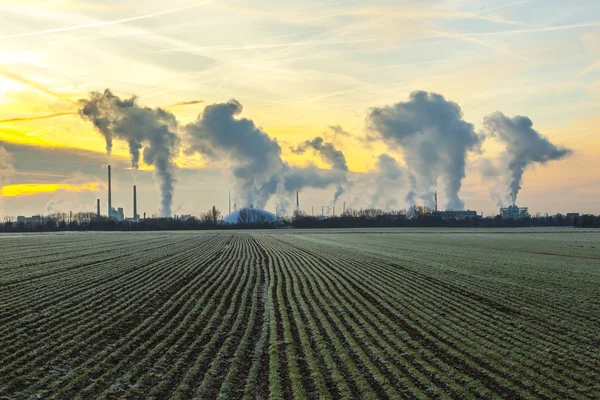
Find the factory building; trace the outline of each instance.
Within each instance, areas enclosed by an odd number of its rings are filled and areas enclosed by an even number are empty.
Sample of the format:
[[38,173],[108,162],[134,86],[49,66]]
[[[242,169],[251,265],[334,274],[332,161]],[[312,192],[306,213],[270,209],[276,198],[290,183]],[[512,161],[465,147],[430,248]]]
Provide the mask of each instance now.
[[440,211],[439,214],[442,218],[447,219],[464,220],[482,218],[482,216],[478,215],[476,210],[447,210],[445,211]]
[[116,209],[113,207],[110,214],[110,218],[115,220],[118,221],[122,221],[125,219],[124,215],[124,211],[122,207],[120,207],[117,209]]
[[507,207],[500,207],[500,216],[504,219],[522,219],[531,218],[527,207],[519,207],[514,203]]

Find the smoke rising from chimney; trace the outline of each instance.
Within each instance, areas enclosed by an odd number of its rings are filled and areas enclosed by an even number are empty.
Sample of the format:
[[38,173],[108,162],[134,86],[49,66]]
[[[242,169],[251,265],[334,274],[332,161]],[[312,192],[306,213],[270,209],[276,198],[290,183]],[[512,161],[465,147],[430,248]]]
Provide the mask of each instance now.
[[345,157],[342,151],[336,149],[332,143],[326,143],[322,137],[316,137],[312,140],[308,140],[296,147],[291,149],[294,154],[301,154],[305,152],[310,148],[320,155],[322,160],[328,164],[334,169],[341,171],[346,175],[345,179],[337,185],[336,191],[334,195],[334,204],[345,191],[344,187],[350,185],[347,176],[349,171]]
[[491,135],[499,138],[506,146],[504,157],[507,161],[509,194],[512,201],[514,203],[520,190],[524,172],[529,165],[536,163],[545,164],[550,161],[562,159],[573,153],[570,149],[555,145],[533,128],[533,123],[530,118],[523,116],[508,117],[499,111],[484,118],[484,128]]
[[[213,160],[226,159],[230,161],[236,182],[237,195],[241,197],[242,207],[252,205],[258,208],[263,208],[272,196],[278,193],[288,196],[297,190],[307,187],[324,188],[344,179],[345,174],[321,170],[312,165],[305,167],[290,166],[281,159],[281,146],[250,119],[238,117],[244,108],[236,99],[225,103],[219,103],[208,105],[196,121],[185,126],[184,129],[189,146],[185,151],[189,154],[198,153]],[[288,208],[289,201],[279,200],[279,211],[284,212],[283,208]]]
[[395,158],[387,154],[380,154],[377,159],[375,171],[370,178],[375,184],[375,190],[372,195],[371,206],[373,208],[380,205],[387,209],[399,206],[396,194],[400,191],[399,190],[404,184],[403,178],[405,177],[405,172],[402,167]]
[[135,97],[122,100],[107,88],[103,93],[91,92],[89,100],[84,99],[80,100],[81,108],[79,112],[82,118],[91,121],[99,132],[105,137],[107,154],[111,155],[114,138],[124,140],[128,143],[134,177],[139,167],[140,155],[141,151],[144,162],[148,165],[153,165],[155,169],[155,178],[160,187],[161,197],[161,217],[169,217],[171,213],[176,170],[174,159],[178,155],[180,142],[176,132],[178,128],[177,120],[173,114],[161,108],[150,108],[137,105]]
[[411,191],[407,197],[413,202],[415,191],[424,200],[427,207],[433,208],[433,195],[439,177],[444,178],[444,191],[447,199],[446,208],[460,210],[464,209],[464,202],[460,199],[459,194],[465,174],[466,160],[467,153],[478,149],[483,138],[475,132],[473,125],[463,120],[462,111],[456,103],[446,100],[442,95],[423,91],[416,91],[410,94],[408,101],[369,110],[367,124],[369,129],[393,147],[398,147],[403,150],[405,163],[411,174]]

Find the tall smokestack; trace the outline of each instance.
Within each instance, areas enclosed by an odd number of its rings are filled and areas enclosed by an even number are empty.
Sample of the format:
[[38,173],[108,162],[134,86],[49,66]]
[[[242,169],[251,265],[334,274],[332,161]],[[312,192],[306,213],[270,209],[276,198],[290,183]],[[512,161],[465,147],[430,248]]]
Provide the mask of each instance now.
[[100,204],[100,199],[97,199],[97,218],[99,219],[101,217]]
[[137,200],[136,185],[134,185],[133,188],[133,218],[137,220],[138,219],[137,210]]
[[108,214],[109,220],[112,216],[112,208],[111,189],[111,167],[112,166],[108,165]]
[[299,210],[299,192],[297,189],[296,196],[296,209]]
[[438,206],[437,191],[435,191],[435,210],[437,213],[438,209]]
[[231,190],[229,190],[229,203],[228,207],[229,211],[229,214],[231,214]]

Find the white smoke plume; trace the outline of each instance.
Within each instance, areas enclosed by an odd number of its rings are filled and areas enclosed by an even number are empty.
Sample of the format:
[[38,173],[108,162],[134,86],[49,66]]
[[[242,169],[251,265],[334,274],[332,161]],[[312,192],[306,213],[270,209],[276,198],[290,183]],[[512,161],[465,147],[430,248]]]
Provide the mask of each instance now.
[[425,201],[425,206],[432,208],[434,204],[433,194],[439,178],[443,179],[444,190],[447,200],[446,209],[463,210],[464,202],[460,199],[459,194],[465,174],[467,152],[478,150],[483,137],[475,133],[473,125],[463,120],[462,111],[456,103],[446,100],[442,95],[423,91],[417,91],[410,94],[409,100],[389,106],[370,109],[367,118],[367,127],[375,136],[382,139],[392,146],[402,148],[406,166],[410,172],[411,189],[407,196],[408,203],[413,203],[416,194]]
[[338,150],[332,143],[326,143],[322,137],[316,137],[312,140],[308,140],[296,147],[290,149],[297,154],[301,154],[310,149],[314,150],[314,152],[319,154],[322,160],[328,164],[334,169],[340,171],[346,175],[345,179],[338,184],[333,200],[334,204],[342,194],[345,193],[345,189],[349,184],[347,176],[349,171],[345,157],[342,151]]
[[402,167],[395,158],[387,154],[379,154],[376,164],[376,168],[372,176],[372,181],[375,185],[375,189],[372,196],[371,203],[371,208],[382,207],[386,209],[396,208],[400,205],[397,196],[404,184],[405,173]]
[[499,111],[484,118],[484,127],[489,134],[498,138],[505,144],[506,148],[503,158],[507,161],[506,166],[509,194],[513,204],[516,200],[522,183],[524,173],[527,167],[535,163],[544,164],[550,161],[562,159],[573,153],[570,149],[555,145],[533,128],[533,123],[530,118],[523,116],[508,117]]
[[169,217],[172,213],[172,204],[177,167],[173,159],[178,155],[180,142],[177,134],[178,124],[174,115],[161,108],[149,108],[138,105],[135,97],[122,100],[107,88],[104,93],[92,92],[89,100],[85,99],[80,100],[81,108],[79,112],[82,118],[91,121],[99,132],[105,137],[107,155],[111,155],[113,138],[124,140],[128,143],[131,157],[131,164],[135,175],[139,167],[140,153],[142,151],[144,163],[155,166],[155,178],[160,188],[161,196],[161,217]]
[[[237,185],[236,191],[241,203],[239,207],[252,206],[262,209],[273,195],[284,192],[290,194],[305,187],[325,188],[332,184],[340,182],[346,176],[336,171],[323,171],[312,165],[305,167],[290,166],[281,159],[281,146],[250,119],[238,117],[244,108],[236,99],[225,103],[210,104],[198,117],[196,121],[185,126],[184,130],[189,145],[185,152],[189,154],[197,153],[214,160],[225,159],[230,162]],[[280,187],[283,180],[283,189]],[[286,205],[282,201],[281,206]]]

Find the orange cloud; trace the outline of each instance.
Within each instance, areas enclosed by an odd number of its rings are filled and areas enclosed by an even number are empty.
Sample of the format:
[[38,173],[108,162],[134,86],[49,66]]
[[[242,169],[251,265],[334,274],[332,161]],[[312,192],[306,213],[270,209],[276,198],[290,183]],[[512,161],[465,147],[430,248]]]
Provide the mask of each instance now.
[[1,193],[2,197],[12,197],[29,196],[39,194],[53,193],[60,190],[71,192],[81,192],[86,191],[97,192],[105,188],[104,183],[98,182],[88,182],[90,183],[76,184],[61,183],[41,184],[34,183],[30,184],[19,184],[3,186],[1,189]]

